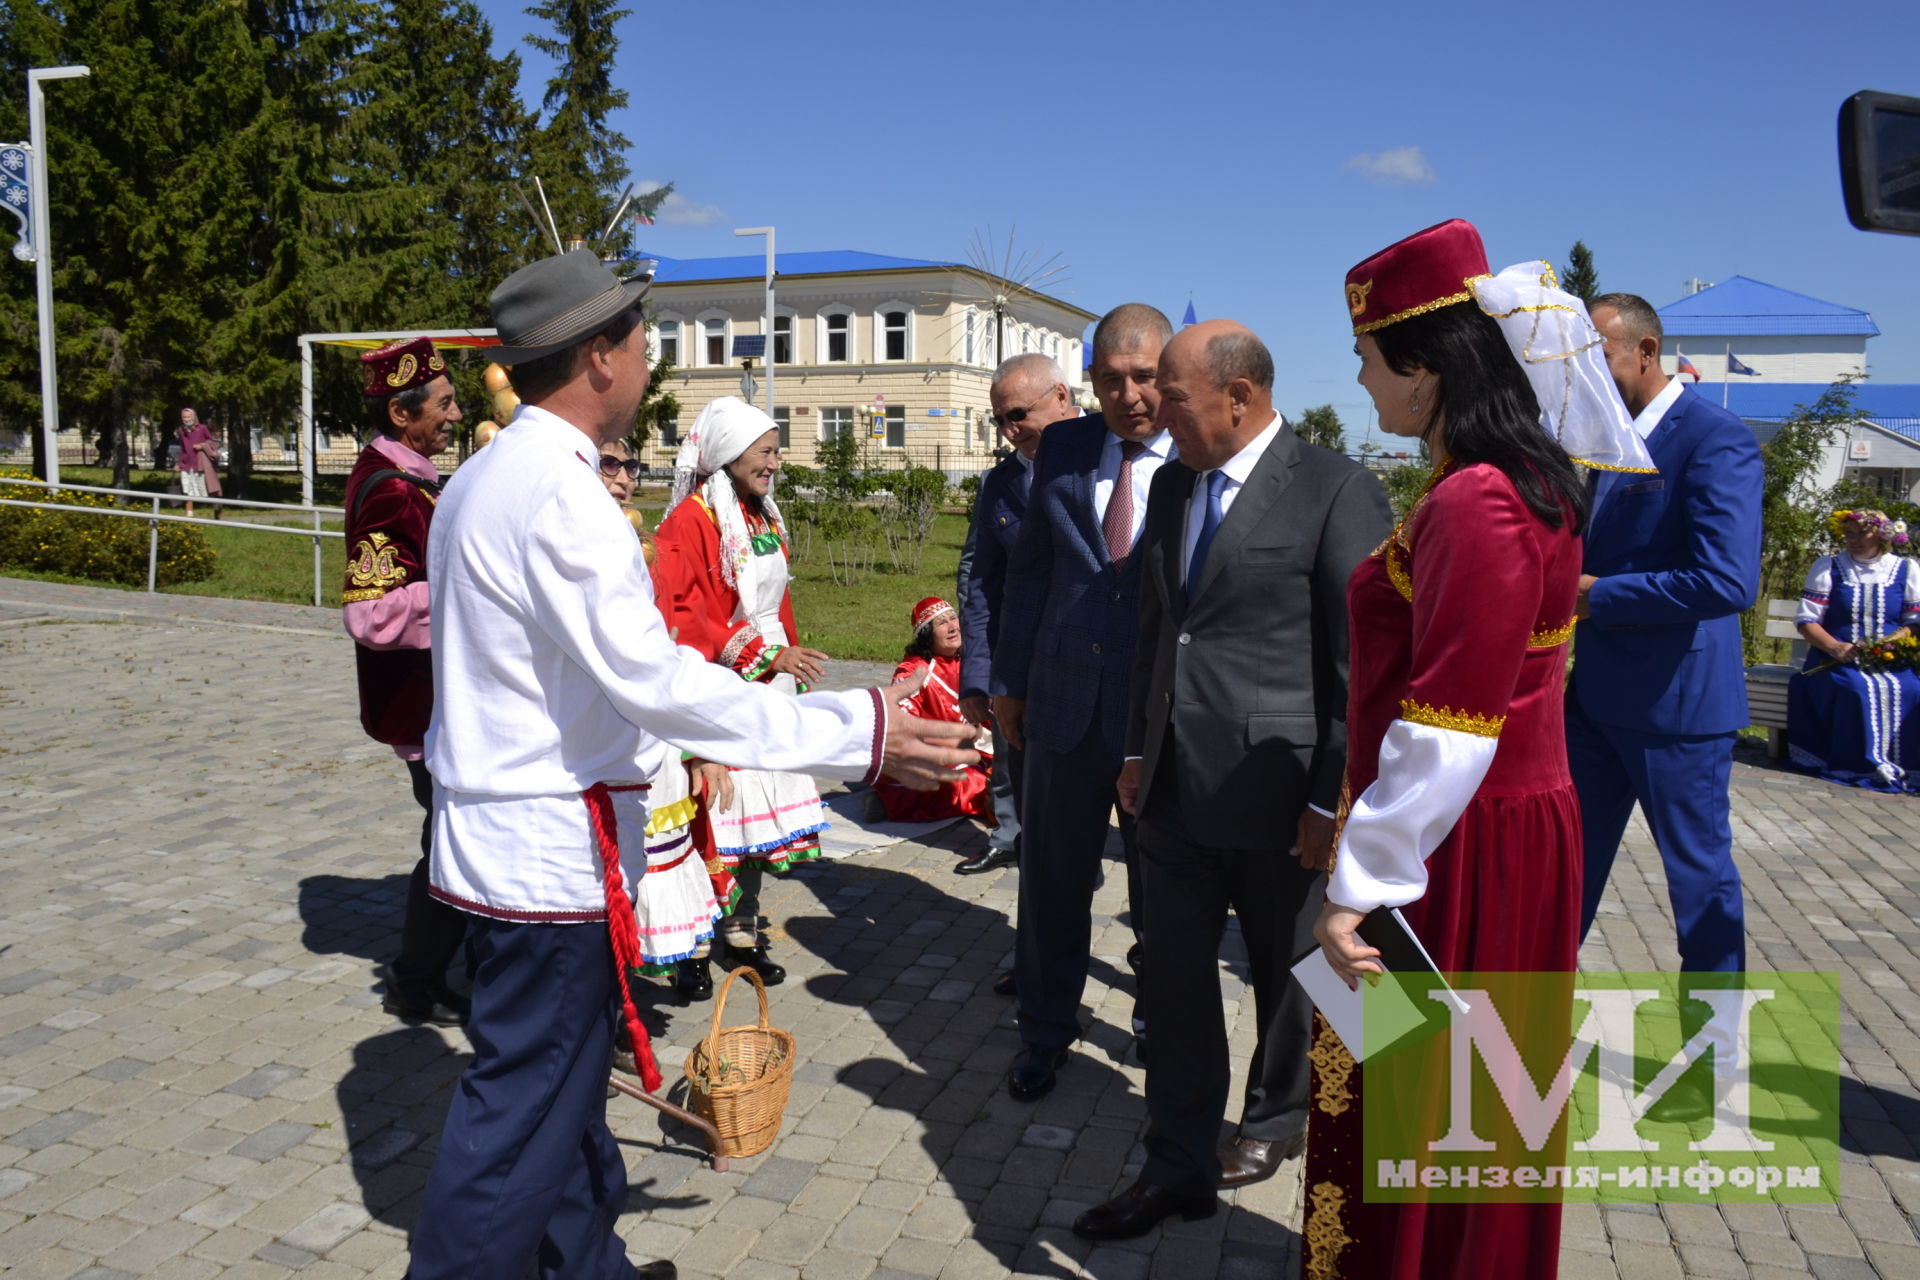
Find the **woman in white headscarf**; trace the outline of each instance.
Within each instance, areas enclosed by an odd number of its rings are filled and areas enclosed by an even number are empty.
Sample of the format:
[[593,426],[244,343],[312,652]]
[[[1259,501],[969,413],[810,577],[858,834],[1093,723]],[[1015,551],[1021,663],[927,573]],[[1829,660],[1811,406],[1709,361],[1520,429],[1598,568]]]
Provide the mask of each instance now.
[[[701,411],[678,453],[672,498],[656,534],[660,554],[652,569],[657,603],[679,641],[750,680],[768,682],[791,693],[820,679],[827,655],[798,645],[791,606],[785,528],[770,489],[780,465],[778,428],[766,414],[734,397],[722,397]],[[815,783],[802,775],[736,770],[732,803],[712,811],[713,838],[719,854],[734,874],[739,892],[720,928],[721,942],[734,954],[727,963],[749,965],[770,985],[783,980],[786,971],[769,959],[758,897],[765,869],[780,870],[819,857],[819,835],[828,826]]]

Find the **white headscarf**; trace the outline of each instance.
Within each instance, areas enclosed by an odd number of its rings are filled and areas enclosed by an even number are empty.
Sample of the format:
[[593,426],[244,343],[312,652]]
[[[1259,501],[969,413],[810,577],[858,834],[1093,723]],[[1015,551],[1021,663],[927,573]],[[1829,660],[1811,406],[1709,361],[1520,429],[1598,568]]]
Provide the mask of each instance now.
[[[718,527],[721,549],[721,574],[727,585],[746,597],[739,578],[753,560],[751,538],[732,479],[724,469],[767,432],[777,430],[777,424],[763,411],[733,396],[716,398],[701,410],[676,456],[674,481],[662,520],[698,488]],[[761,501],[765,515],[774,528],[784,539],[784,523],[770,491]]]
[[1580,299],[1559,289],[1552,267],[1542,260],[1508,267],[1496,275],[1476,277],[1469,282],[1480,309],[1495,320],[1537,394],[1542,424],[1575,462],[1595,469],[1652,473],[1656,471],[1642,439],[1635,430],[1605,362],[1603,340]]

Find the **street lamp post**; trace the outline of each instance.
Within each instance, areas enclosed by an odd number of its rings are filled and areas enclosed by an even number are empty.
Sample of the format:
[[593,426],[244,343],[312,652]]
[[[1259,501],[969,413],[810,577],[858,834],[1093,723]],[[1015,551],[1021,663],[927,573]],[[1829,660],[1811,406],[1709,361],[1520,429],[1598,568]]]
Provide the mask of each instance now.
[[58,418],[54,323],[52,296],[50,229],[43,91],[43,81],[87,77],[91,70],[84,65],[29,69],[28,73],[31,195],[35,250],[44,450],[46,469],[45,479],[56,486],[60,477],[57,447]]
[[764,235],[766,243],[765,292],[763,330],[766,340],[766,348],[763,359],[766,385],[766,413],[773,418],[775,409],[774,385],[776,344],[774,334],[775,312],[775,227],[768,226],[734,229],[735,237]]

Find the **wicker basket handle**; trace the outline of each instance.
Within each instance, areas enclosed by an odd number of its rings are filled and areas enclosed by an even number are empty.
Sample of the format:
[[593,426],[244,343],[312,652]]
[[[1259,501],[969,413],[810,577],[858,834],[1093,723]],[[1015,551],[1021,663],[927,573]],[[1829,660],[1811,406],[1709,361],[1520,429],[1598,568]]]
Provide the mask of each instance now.
[[758,1028],[764,1031],[770,1029],[769,1007],[766,988],[759,974],[751,968],[744,965],[728,973],[715,998],[709,1032],[705,1044],[708,1062],[717,1064],[719,1055],[718,1039],[722,1028],[722,1020],[729,991],[735,980],[744,975],[750,979],[757,992],[759,1011]]

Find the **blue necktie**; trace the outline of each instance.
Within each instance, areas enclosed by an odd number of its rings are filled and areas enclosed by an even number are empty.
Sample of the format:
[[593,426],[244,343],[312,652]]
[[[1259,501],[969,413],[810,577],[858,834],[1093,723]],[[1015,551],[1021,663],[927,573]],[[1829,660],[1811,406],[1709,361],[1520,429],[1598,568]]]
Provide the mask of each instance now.
[[1210,546],[1218,531],[1223,519],[1222,495],[1228,478],[1222,470],[1216,470],[1208,475],[1205,515],[1189,562],[1186,580],[1186,588],[1189,599],[1198,584]]

